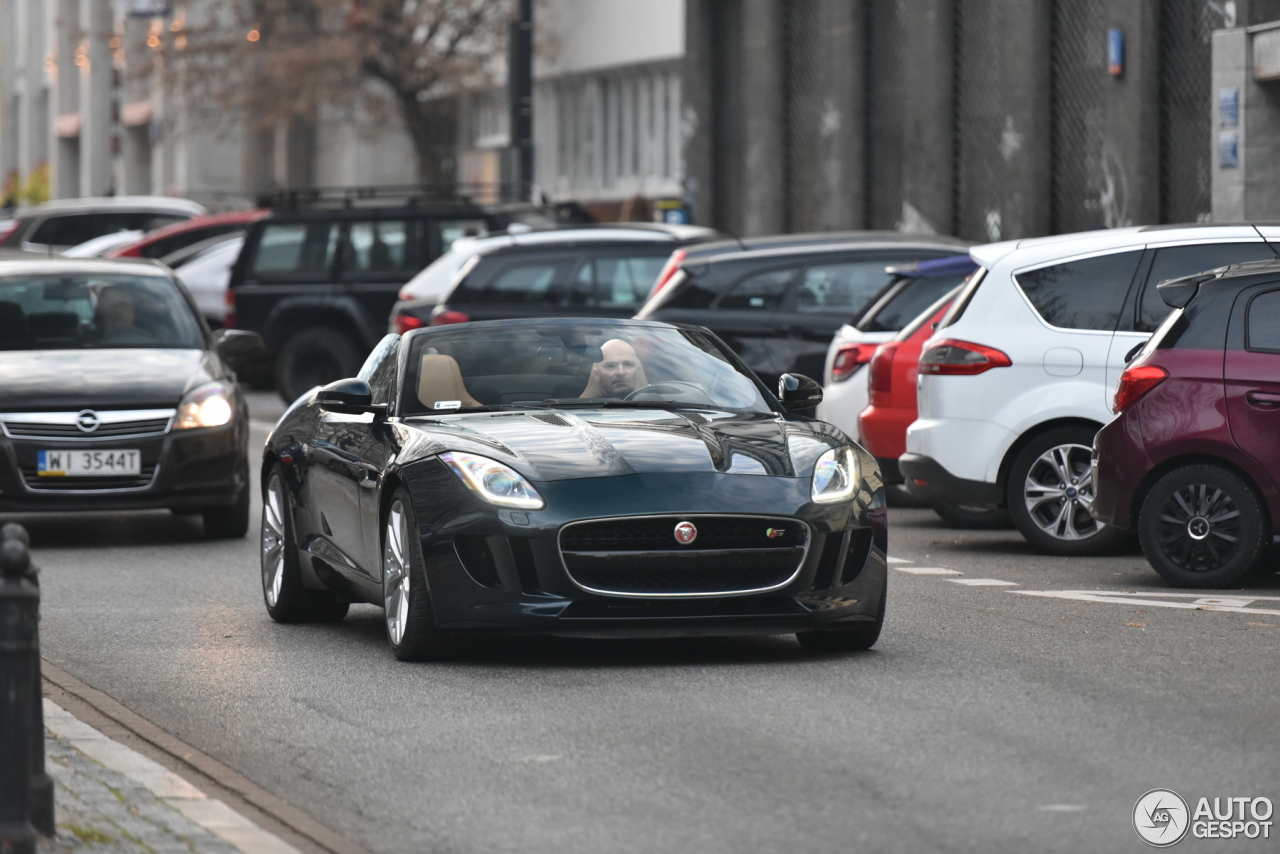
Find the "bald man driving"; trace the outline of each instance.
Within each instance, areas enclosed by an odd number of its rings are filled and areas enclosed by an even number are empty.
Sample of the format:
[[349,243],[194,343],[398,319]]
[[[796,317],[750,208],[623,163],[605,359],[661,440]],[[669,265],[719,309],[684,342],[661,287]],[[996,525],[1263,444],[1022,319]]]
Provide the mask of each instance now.
[[624,398],[638,389],[649,385],[644,373],[644,369],[633,347],[628,343],[620,339],[610,339],[601,346],[603,360],[593,365],[590,380],[580,397],[586,398],[599,397]]

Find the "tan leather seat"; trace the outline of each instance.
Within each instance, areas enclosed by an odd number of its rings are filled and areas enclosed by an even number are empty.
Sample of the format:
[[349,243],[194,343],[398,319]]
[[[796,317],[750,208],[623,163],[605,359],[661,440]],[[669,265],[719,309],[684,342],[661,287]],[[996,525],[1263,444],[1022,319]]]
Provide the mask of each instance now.
[[458,364],[453,357],[437,354],[428,354],[421,357],[418,388],[418,398],[427,409],[434,410],[437,402],[459,401],[461,408],[483,406],[469,394],[464,384]]

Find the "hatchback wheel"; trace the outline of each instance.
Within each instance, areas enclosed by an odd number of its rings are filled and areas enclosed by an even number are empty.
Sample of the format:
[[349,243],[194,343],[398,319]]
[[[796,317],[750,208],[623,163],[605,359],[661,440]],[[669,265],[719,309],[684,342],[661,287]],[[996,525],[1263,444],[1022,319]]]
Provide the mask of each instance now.
[[1118,551],[1131,537],[1121,530],[1103,525],[1088,513],[1094,497],[1094,483],[1090,464],[1094,431],[1084,427],[1064,427],[1048,431],[1036,437],[1019,452],[1010,469],[1007,488],[1008,509],[1014,524],[1027,540],[1041,551],[1061,555],[1088,555]]
[[260,546],[261,554],[261,570],[264,600],[269,615],[278,623],[340,621],[347,613],[349,605],[331,592],[305,589],[302,584],[299,559],[293,528],[289,495],[280,472],[277,468],[272,471],[264,491]]
[[407,493],[402,488],[395,495],[388,511],[384,528],[383,569],[382,583],[387,637],[396,658],[405,661],[416,661],[442,658],[448,654],[447,639],[435,626],[432,604],[426,583],[420,544]]
[[1218,588],[1230,585],[1258,566],[1267,545],[1267,533],[1260,502],[1250,487],[1232,472],[1210,465],[1194,465],[1178,469],[1162,477],[1144,497],[1139,514],[1139,536],[1144,554],[1155,570],[1170,583],[1180,587]]

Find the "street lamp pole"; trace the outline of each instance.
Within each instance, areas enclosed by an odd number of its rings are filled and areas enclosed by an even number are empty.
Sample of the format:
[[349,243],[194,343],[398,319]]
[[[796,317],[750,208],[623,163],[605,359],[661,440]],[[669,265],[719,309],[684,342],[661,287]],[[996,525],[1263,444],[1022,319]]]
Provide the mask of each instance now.
[[518,17],[510,23],[508,54],[508,86],[510,117],[510,141],[514,162],[513,183],[517,186],[519,201],[530,201],[532,193],[534,159],[533,139],[532,54],[533,0],[518,0]]

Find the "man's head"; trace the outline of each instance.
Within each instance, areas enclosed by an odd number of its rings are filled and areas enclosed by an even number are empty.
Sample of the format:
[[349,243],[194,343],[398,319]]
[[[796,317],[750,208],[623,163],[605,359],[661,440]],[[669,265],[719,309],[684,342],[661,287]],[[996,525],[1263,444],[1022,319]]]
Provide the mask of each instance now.
[[611,339],[601,346],[603,359],[593,367],[598,377],[600,388],[605,396],[623,398],[643,385],[643,368],[633,347],[628,343],[619,339]]
[[120,288],[112,287],[104,290],[100,295],[97,309],[102,320],[104,331],[111,332],[127,328],[133,327],[135,323],[136,306],[132,295]]

